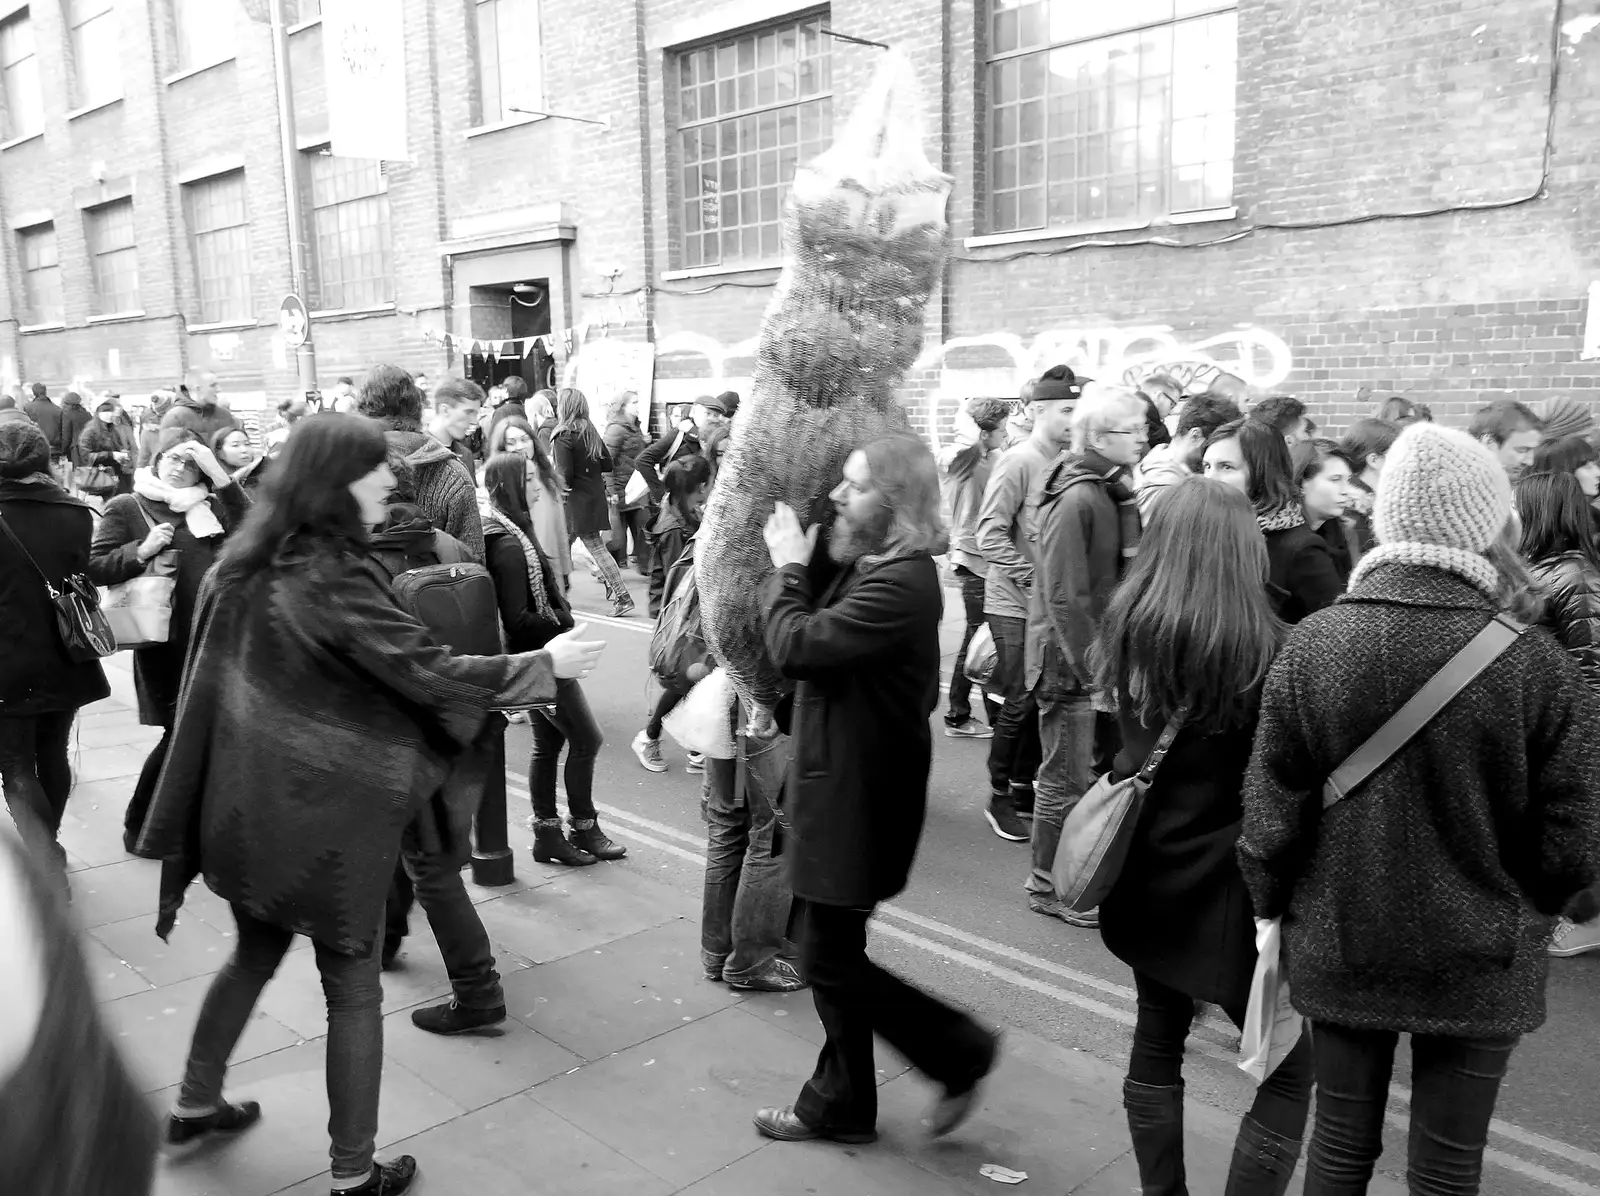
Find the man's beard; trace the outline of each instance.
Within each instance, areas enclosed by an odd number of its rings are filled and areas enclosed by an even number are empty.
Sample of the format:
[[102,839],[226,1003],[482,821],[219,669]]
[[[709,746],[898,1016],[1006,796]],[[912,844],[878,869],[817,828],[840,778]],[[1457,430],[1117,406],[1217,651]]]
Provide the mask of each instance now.
[[885,548],[893,513],[886,508],[882,508],[865,523],[857,523],[841,512],[837,516],[828,536],[828,550],[830,558],[837,564],[844,566],[851,565],[862,557],[880,552]]

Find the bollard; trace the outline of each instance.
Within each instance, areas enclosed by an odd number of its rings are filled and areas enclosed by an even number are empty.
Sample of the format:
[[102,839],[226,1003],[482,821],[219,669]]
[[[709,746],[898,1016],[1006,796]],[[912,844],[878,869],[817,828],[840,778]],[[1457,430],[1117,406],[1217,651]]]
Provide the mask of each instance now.
[[503,715],[496,713],[491,715],[491,727],[485,734],[489,749],[489,773],[474,823],[474,846],[471,863],[473,882],[481,886],[498,886],[512,884],[515,879],[513,854],[508,845],[505,735],[507,724]]

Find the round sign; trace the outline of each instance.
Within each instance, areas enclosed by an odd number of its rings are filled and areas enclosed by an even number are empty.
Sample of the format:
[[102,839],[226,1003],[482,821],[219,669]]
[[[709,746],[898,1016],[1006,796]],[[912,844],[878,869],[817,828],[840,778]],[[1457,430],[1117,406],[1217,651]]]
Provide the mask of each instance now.
[[279,325],[289,347],[296,348],[303,346],[308,339],[309,327],[309,315],[305,306],[299,297],[292,294],[285,297],[280,304]]

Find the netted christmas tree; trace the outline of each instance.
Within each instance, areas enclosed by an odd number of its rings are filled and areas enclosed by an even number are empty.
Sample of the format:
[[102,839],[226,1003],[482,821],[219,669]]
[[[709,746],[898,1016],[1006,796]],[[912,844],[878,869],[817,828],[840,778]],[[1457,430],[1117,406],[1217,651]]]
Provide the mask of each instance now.
[[940,277],[947,246],[945,208],[950,180],[930,163],[924,151],[922,105],[908,61],[891,50],[833,147],[797,171],[784,216],[784,267],[760,334],[752,396],[740,409],[699,537],[696,563],[706,640],[741,696],[757,708],[771,709],[783,686],[764,649],[761,587],[771,568],[762,528],[779,500],[804,514],[836,485],[849,452],[886,431],[907,426],[895,391],[922,348],[926,304]]

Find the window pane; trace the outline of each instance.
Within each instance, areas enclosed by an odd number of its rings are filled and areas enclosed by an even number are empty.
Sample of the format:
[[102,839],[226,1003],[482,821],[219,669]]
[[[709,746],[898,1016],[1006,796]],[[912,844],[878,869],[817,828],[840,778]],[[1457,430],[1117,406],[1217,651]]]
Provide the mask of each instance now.
[[250,247],[243,172],[236,172],[185,187],[185,199],[195,263],[201,322],[210,323],[251,319],[253,314],[251,294]]
[[27,9],[0,24],[0,89],[5,107],[5,123],[0,135],[7,139],[41,131],[43,123],[43,104],[32,28]]
[[389,202],[380,163],[368,160],[336,157],[316,153],[309,155],[313,232],[318,274],[318,308],[325,310],[365,307],[392,302],[393,292]]
[[220,61],[232,56],[235,48],[233,19],[235,6],[215,0],[173,0],[179,65],[183,68],[197,67]]
[[29,324],[61,323],[64,316],[55,232],[53,223],[20,230],[18,234],[19,256],[23,270],[24,302],[23,322]]
[[122,97],[121,61],[117,13],[111,7],[110,0],[88,0],[73,4],[71,34],[76,101],[80,107],[104,103]]
[[541,35],[538,0],[477,0],[478,66],[483,123],[491,123],[515,118],[520,112],[538,112],[544,109]]
[[92,259],[94,283],[93,305],[95,314],[111,314],[139,310],[136,251],[132,200],[125,200],[89,210],[86,214],[86,229],[88,246]]

